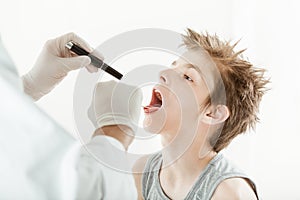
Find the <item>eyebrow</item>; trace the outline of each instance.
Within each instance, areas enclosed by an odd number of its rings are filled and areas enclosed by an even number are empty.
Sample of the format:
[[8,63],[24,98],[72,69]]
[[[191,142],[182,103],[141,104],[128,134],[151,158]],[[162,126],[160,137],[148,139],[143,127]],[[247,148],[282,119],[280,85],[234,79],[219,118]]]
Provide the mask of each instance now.
[[201,75],[203,75],[200,69],[192,64],[188,63],[183,65],[187,67],[187,68],[191,68],[195,70]]
[[[183,65],[188,68],[192,68],[196,70],[200,75],[203,75],[200,69],[192,64],[191,63],[187,63]],[[171,65],[175,65],[174,66],[178,63],[175,61],[177,60],[173,61]]]

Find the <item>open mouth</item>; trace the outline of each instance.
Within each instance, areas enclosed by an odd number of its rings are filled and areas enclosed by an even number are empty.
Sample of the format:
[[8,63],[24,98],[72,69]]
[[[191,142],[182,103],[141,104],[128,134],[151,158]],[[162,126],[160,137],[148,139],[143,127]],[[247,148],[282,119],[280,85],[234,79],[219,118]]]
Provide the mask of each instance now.
[[162,96],[160,92],[156,89],[153,89],[152,92],[152,97],[149,105],[148,106],[144,106],[144,112],[147,113],[151,113],[156,111],[159,110],[162,105]]

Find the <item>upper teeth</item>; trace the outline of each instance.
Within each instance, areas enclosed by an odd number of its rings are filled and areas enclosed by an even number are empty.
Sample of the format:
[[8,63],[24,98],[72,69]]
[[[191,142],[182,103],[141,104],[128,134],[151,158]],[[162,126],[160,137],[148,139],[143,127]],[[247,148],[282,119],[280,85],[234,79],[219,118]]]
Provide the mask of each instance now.
[[156,96],[161,102],[162,98],[162,97],[160,93],[156,90],[155,91]]

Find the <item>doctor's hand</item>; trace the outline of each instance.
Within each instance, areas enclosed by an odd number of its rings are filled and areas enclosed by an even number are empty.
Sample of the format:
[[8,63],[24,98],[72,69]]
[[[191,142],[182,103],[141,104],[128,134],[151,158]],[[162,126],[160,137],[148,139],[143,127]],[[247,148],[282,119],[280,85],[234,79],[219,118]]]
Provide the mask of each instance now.
[[142,98],[143,98],[141,89],[135,86],[110,80],[112,81],[100,82],[96,84],[94,90],[91,104],[88,110],[88,117],[93,124],[96,129],[109,125],[114,125],[121,124],[126,125],[134,131],[136,130],[140,115],[141,108],[142,104]]
[[[97,68],[90,65],[91,61],[88,56],[78,56],[70,52],[65,46],[66,42],[73,41],[81,46],[88,51],[92,52],[93,50],[86,42],[74,33],[69,33],[60,37],[47,41],[34,66],[28,73],[22,76],[24,91],[35,100],[39,99],[43,96],[51,91],[57,84],[63,80],[63,79],[68,73],[70,71],[78,69],[82,67],[86,67],[89,72],[97,72]],[[103,56],[95,51],[93,53],[99,58],[103,59]]]

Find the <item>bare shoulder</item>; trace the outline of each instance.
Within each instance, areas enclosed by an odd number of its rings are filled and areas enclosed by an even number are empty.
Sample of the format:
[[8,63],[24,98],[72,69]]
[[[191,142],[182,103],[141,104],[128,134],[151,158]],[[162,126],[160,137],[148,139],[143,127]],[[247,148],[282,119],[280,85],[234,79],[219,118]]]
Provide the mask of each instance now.
[[231,178],[223,181],[219,184],[213,195],[212,200],[232,199],[233,200],[257,200],[257,198],[253,190],[249,184],[246,180],[247,179],[239,178]]
[[135,163],[132,169],[135,182],[136,187],[137,189],[138,195],[138,199],[141,200],[143,199],[142,192],[142,177],[145,166],[148,159],[148,156],[144,156],[140,158],[135,162]]

